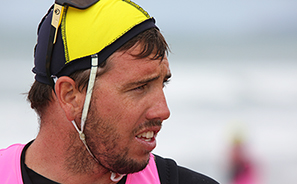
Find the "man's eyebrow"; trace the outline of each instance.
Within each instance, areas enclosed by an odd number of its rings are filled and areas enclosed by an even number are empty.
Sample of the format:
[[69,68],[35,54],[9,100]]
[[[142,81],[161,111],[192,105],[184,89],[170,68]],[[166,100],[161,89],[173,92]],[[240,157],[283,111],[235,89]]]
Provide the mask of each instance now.
[[[160,77],[160,75],[157,75],[159,76],[145,78],[145,79],[133,82],[126,84],[125,84],[123,88],[125,89],[130,88],[135,86],[139,86],[145,84],[146,84],[159,79]],[[164,82],[166,79],[166,81],[170,79],[172,75],[173,74],[169,73],[164,77]]]
[[158,76],[146,78],[142,80],[137,81],[129,83],[124,86],[124,88],[129,88],[134,86],[138,86],[141,85],[146,84],[159,79],[160,78],[159,74]]

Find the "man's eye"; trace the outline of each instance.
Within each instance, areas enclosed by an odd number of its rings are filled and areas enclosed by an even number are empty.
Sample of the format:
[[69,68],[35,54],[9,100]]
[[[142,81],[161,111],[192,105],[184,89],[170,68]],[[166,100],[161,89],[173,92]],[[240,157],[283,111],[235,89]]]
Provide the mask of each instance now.
[[134,90],[144,90],[147,85],[145,84],[146,85],[142,85],[133,89]]

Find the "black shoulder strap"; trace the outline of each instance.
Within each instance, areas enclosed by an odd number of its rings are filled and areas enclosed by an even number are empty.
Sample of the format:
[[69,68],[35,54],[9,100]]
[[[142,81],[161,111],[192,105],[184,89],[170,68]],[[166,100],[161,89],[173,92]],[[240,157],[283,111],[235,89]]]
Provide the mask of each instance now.
[[154,155],[158,171],[159,177],[161,184],[212,184],[219,184],[218,182],[209,177],[183,167],[177,166],[176,162],[174,160],[160,157],[161,156]]
[[178,176],[178,168],[176,162],[170,159],[163,158],[159,156],[155,155],[154,154],[157,167],[160,180],[161,184],[178,184],[179,179]]

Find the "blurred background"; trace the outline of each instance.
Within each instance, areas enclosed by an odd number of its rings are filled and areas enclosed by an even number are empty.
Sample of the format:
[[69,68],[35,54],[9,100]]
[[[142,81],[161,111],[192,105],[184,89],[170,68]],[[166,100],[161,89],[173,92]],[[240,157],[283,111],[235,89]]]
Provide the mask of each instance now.
[[[244,184],[266,184],[295,183],[297,179],[297,46],[297,1],[289,0],[257,0],[241,1],[225,0],[221,1],[193,0],[174,1],[166,0],[134,0],[157,19],[157,24],[166,38],[171,48],[170,58],[170,65],[173,75],[171,82],[165,89],[166,94],[171,113],[171,117],[165,122],[162,130],[158,136],[158,145],[154,152],[163,156],[173,158],[180,164],[210,176],[223,183]],[[2,1],[0,16],[0,66],[1,78],[0,112],[1,124],[0,149],[17,142],[26,143],[34,138],[38,131],[38,120],[34,112],[26,101],[26,93],[35,79],[31,71],[33,64],[33,48],[36,42],[37,25],[52,3],[52,0]]]

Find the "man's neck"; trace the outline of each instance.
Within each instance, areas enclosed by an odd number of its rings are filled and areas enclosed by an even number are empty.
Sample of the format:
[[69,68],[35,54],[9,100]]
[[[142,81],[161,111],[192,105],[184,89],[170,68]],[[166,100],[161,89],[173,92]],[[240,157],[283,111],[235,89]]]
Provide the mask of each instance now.
[[89,183],[112,184],[116,183],[110,180],[111,172],[101,166],[89,155],[84,146],[82,142],[72,136],[66,135],[67,131],[62,134],[58,132],[50,134],[46,134],[41,130],[36,139],[29,147],[26,152],[25,157],[25,162],[28,167],[33,170],[37,173],[53,181],[64,184]]

